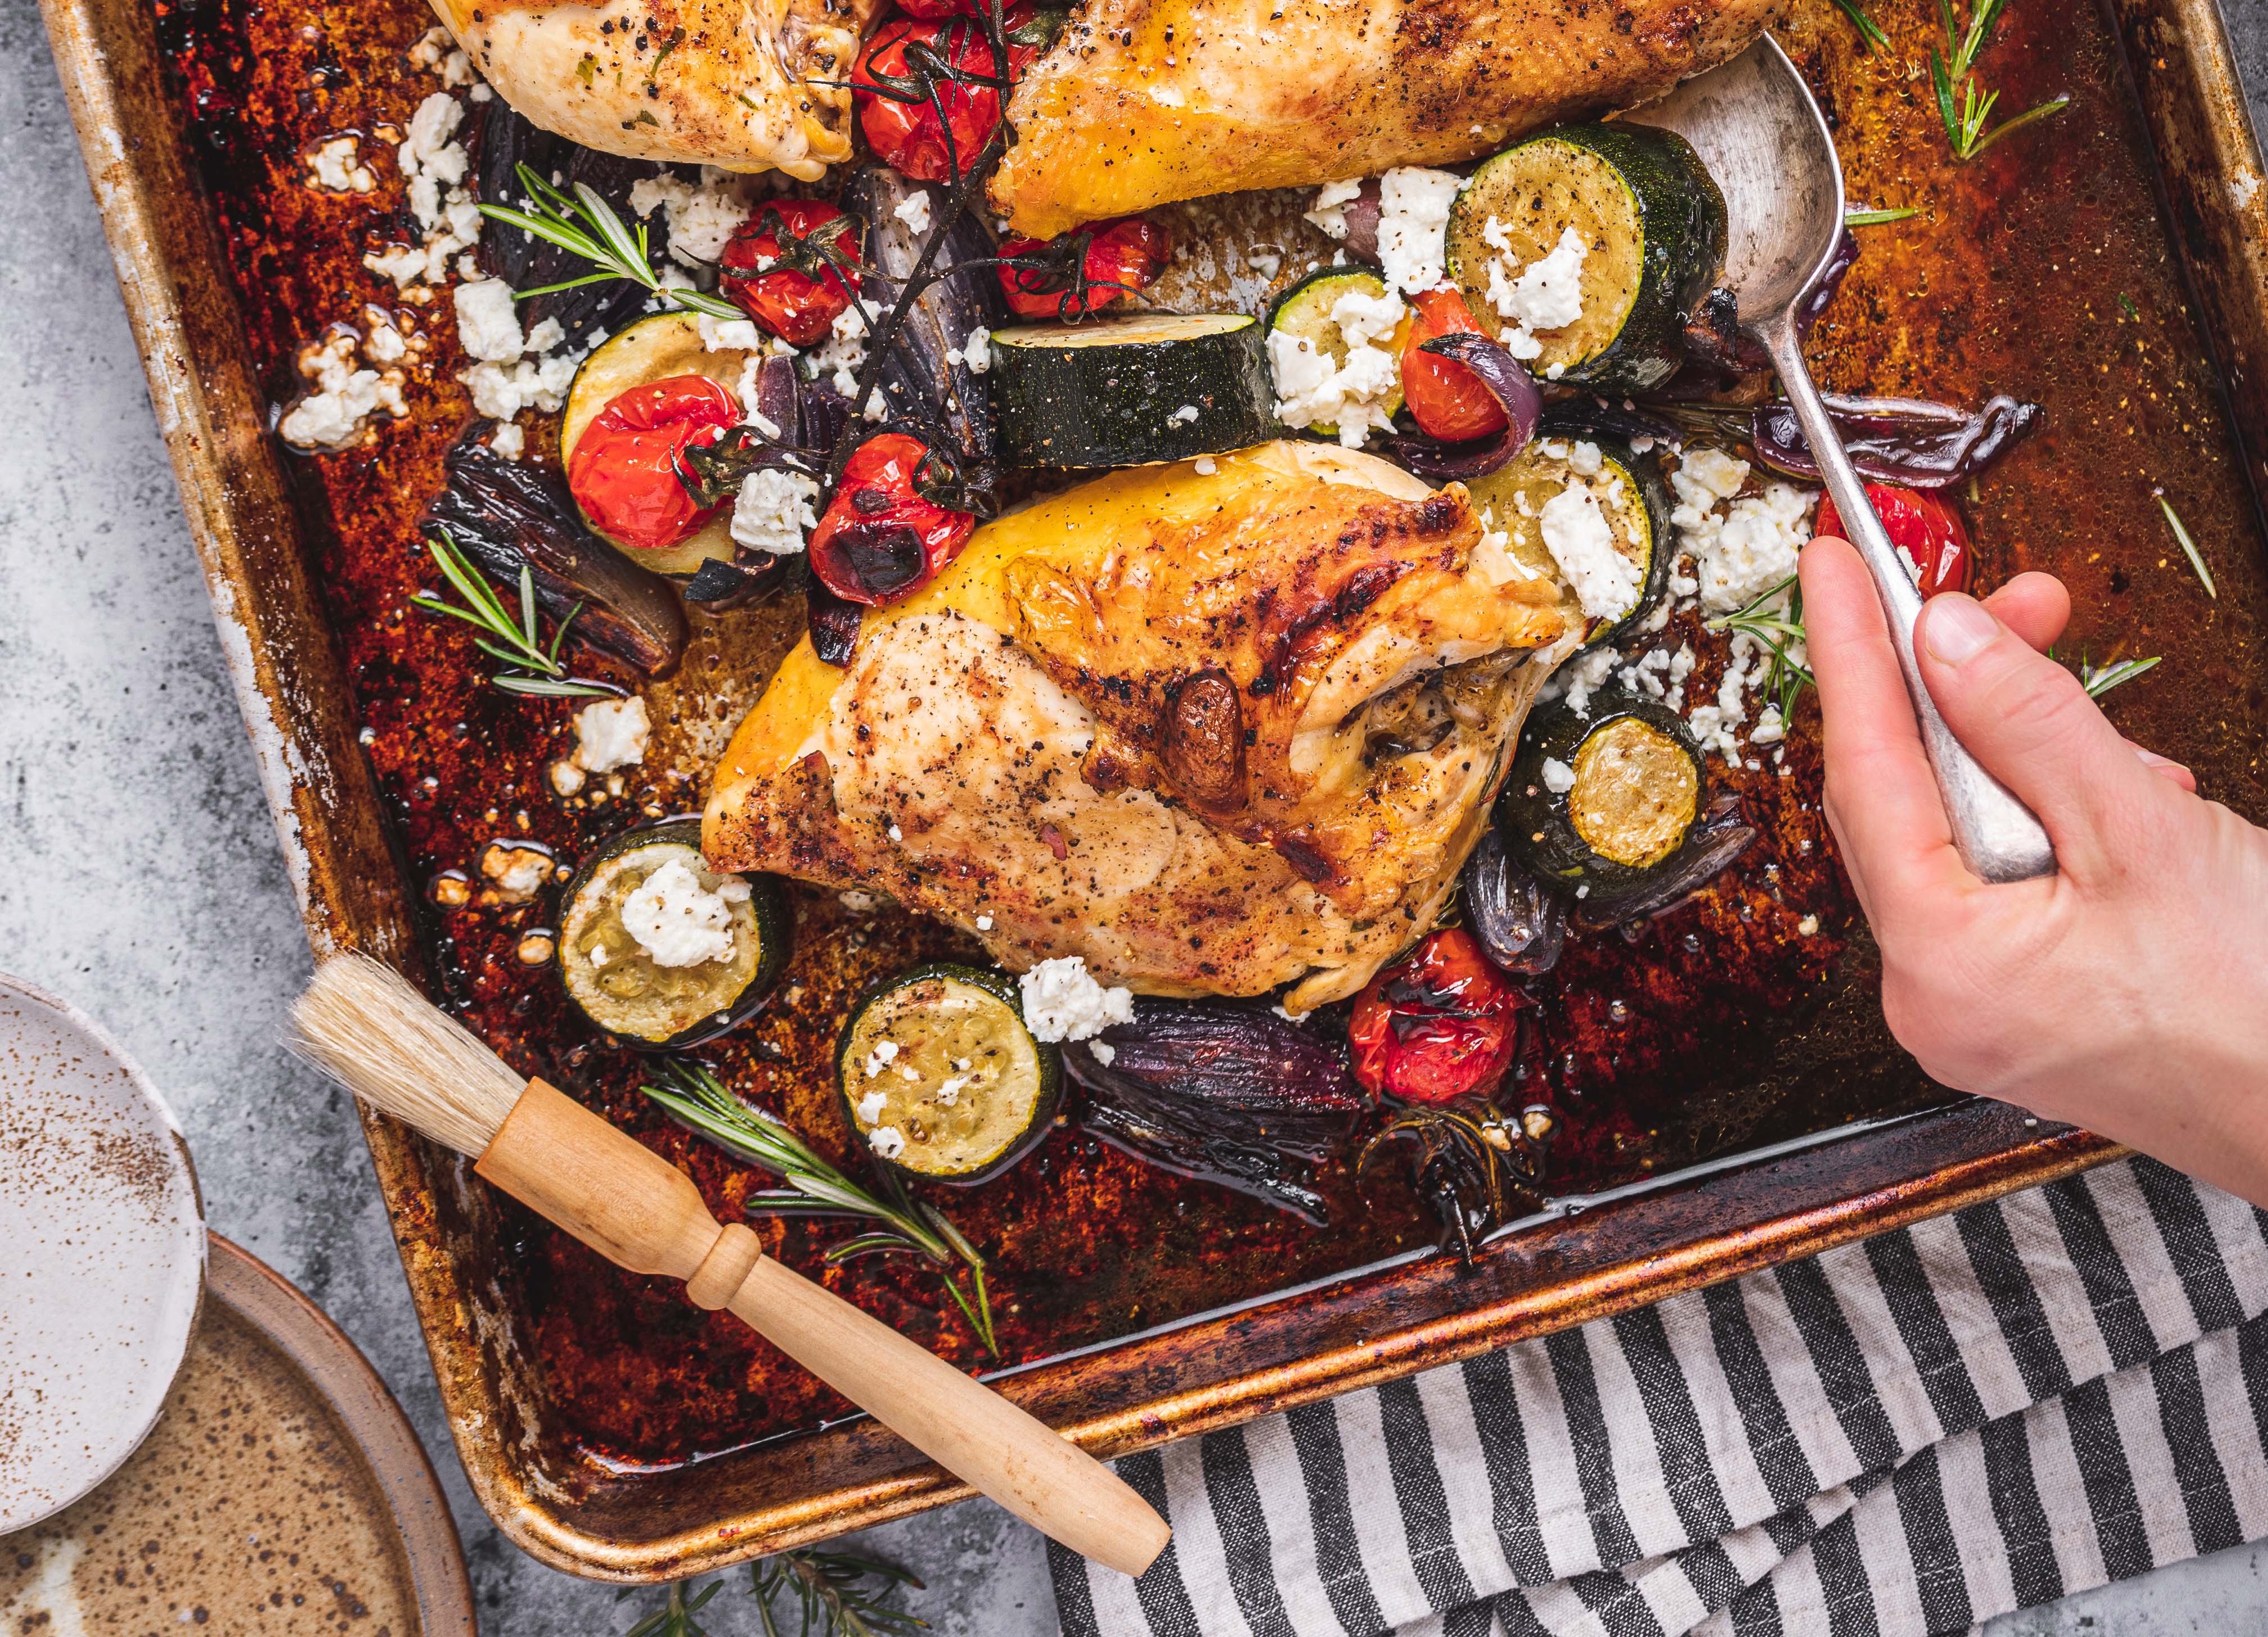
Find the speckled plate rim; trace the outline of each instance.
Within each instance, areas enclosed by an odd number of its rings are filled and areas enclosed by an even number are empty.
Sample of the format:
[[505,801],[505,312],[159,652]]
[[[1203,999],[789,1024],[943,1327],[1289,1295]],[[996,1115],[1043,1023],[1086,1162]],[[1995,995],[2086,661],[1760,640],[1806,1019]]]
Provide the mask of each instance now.
[[173,1139],[170,1151],[188,1191],[195,1228],[195,1261],[180,1269],[180,1281],[190,1295],[190,1313],[177,1342],[147,1360],[157,1390],[150,1395],[148,1416],[99,1468],[91,1467],[77,1488],[58,1492],[45,1508],[0,1530],[0,1537],[39,1525],[94,1492],[134,1455],[156,1427],[202,1316],[210,1244],[202,1193],[192,1155],[171,1104],[130,1053],[109,1031],[75,1005],[26,980],[0,972],[0,993],[49,1014],[63,1026],[83,1036],[120,1070],[127,1085],[155,1111]]
[[315,1397],[328,1408],[357,1450],[398,1534],[417,1609],[420,1637],[479,1637],[475,1608],[457,1529],[429,1456],[386,1383],[351,1339],[300,1290],[246,1250],[216,1233],[210,1235],[205,1288],[209,1297],[252,1327],[296,1368]]

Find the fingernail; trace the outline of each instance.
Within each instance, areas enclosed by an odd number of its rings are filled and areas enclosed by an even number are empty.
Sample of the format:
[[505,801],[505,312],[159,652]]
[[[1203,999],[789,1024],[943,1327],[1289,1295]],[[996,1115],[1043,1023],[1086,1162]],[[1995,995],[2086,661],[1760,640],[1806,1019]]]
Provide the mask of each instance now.
[[1924,639],[1932,655],[1944,664],[1958,666],[1966,662],[1992,641],[1999,630],[1998,623],[1979,603],[1964,594],[1949,593],[1932,599],[1924,608]]
[[2186,768],[2184,764],[2142,748],[2135,747],[2138,758],[2146,766],[2154,769],[2164,767],[2176,767]]

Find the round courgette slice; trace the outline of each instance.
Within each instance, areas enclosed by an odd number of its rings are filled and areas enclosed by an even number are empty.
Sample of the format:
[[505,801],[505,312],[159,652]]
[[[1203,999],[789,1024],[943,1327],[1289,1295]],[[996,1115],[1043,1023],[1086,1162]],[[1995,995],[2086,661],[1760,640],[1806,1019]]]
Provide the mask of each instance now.
[[1003,452],[1011,466],[1082,469],[1160,464],[1250,446],[1273,436],[1272,392],[1259,321],[1248,314],[1133,314],[993,330],[993,375]]
[[1727,215],[1722,194],[1688,142],[1673,133],[1644,126],[1587,124],[1547,130],[1499,153],[1476,169],[1453,203],[1447,235],[1447,267],[1477,319],[1494,336],[1515,327],[1497,305],[1497,292],[1556,250],[1570,228],[1583,245],[1580,315],[1562,327],[1534,331],[1543,351],[1527,365],[1538,377],[1621,391],[1647,390],[1668,380],[1683,359],[1683,321],[1721,273],[1727,246]]
[[[625,328],[593,351],[579,367],[571,385],[560,429],[560,460],[563,469],[589,424],[609,402],[634,387],[689,374],[713,380],[738,396],[746,365],[761,355],[739,349],[709,350],[703,342],[697,315],[674,311],[646,317]],[[688,539],[663,549],[627,548],[593,527],[591,531],[640,565],[664,574],[694,574],[708,561],[733,562],[737,548],[731,535],[732,513],[726,507]]]
[[1016,980],[999,973],[942,962],[918,968],[875,985],[855,1007],[837,1045],[837,1075],[847,1117],[859,1139],[881,1161],[913,1176],[964,1185],[984,1182],[1004,1171],[1045,1135],[1054,1117],[1062,1073],[1060,1049],[1037,1040],[1025,1023]]
[[[1388,290],[1381,276],[1364,268],[1324,267],[1308,275],[1279,294],[1269,306],[1266,321],[1267,332],[1293,336],[1330,359],[1335,368],[1344,368],[1349,349],[1334,311],[1341,299],[1352,294],[1373,302],[1384,300]],[[1390,389],[1378,399],[1379,407],[1388,420],[1403,408],[1403,396],[1397,366]],[[1382,349],[1399,360],[1411,320],[1407,313],[1386,339]],[[1305,429],[1324,439],[1336,439],[1336,426],[1313,422]]]
[[773,877],[713,872],[702,861],[699,821],[687,820],[628,832],[602,844],[583,864],[564,891],[557,945],[558,968],[568,999],[595,1027],[638,1048],[676,1049],[697,1043],[733,1028],[755,1010],[785,965],[792,946],[792,916],[785,896]]
[[1634,896],[1677,859],[1701,817],[1706,783],[1700,749],[1679,717],[1654,701],[1618,690],[1592,693],[1586,713],[1561,703],[1536,712],[1527,726],[1498,812],[1506,847],[1535,874],[1576,890],[1594,910]]
[[1609,533],[1612,549],[1630,568],[1617,583],[1630,591],[1627,603],[1610,604],[1602,598],[1585,612],[1585,647],[1605,644],[1652,612],[1666,593],[1669,567],[1675,556],[1670,492],[1653,453],[1638,454],[1626,442],[1591,431],[1578,419],[1548,415],[1535,439],[1506,467],[1466,483],[1474,507],[1489,530],[1504,534],[1506,550],[1524,571],[1552,574],[1567,583],[1572,578],[1553,549],[1553,536],[1562,526],[1559,513],[1548,510],[1571,486],[1580,483],[1589,491]]

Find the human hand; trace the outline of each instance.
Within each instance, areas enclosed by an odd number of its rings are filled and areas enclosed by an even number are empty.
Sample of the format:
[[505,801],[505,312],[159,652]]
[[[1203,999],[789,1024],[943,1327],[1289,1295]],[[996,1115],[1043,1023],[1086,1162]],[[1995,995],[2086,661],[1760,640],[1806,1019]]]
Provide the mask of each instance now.
[[2268,832],[2198,795],[2189,771],[2124,740],[2068,671],[2040,653],[2068,620],[2069,596],[2051,576],[2024,573],[1984,602],[1949,594],[1926,602],[1913,640],[1926,686],[1957,738],[2040,817],[2057,850],[2058,874],[1995,886],[1971,875],[1955,852],[1874,587],[1857,552],[1844,541],[1822,538],[1806,548],[1801,564],[1806,634],[1824,719],[1827,815],[1883,955],[1884,1007],[1892,1032],[1936,1080],[2103,1132],[2260,1203],[2268,1205]]

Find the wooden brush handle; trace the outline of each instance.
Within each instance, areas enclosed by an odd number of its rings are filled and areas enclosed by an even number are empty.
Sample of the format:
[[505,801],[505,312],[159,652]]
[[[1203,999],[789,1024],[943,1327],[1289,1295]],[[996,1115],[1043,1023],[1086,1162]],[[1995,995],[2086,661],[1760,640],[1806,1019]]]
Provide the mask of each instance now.
[[623,1268],[684,1279],[699,1306],[726,1309],[914,1447],[1027,1523],[1085,1556],[1132,1575],[1141,1574],[1165,1547],[1171,1530],[1154,1510],[1108,1469],[1022,1409],[847,1301],[763,1256],[755,1235],[743,1225],[719,1226],[689,1179],[652,1150],[544,1082],[533,1080],[475,1167],[478,1174]]

